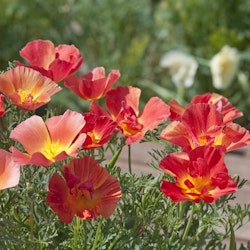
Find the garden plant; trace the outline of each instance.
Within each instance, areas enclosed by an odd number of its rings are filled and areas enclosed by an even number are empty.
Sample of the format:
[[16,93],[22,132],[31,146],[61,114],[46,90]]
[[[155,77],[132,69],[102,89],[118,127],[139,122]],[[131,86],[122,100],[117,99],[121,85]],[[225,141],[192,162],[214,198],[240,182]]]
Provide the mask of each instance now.
[[[12,62],[0,75],[1,109],[0,194],[0,245],[1,249],[228,249],[236,249],[235,231],[250,220],[250,204],[241,205],[232,203],[238,191],[247,182],[240,176],[230,176],[224,161],[225,154],[250,144],[250,135],[247,129],[233,121],[244,115],[222,95],[208,92],[196,96],[184,107],[175,99],[167,103],[156,96],[150,98],[143,107],[140,103],[141,88],[128,85],[117,86],[121,73],[117,68],[106,73],[104,67],[98,66],[84,75],[76,72],[84,62],[81,52],[73,45],[62,44],[57,46],[48,40],[34,40],[27,43],[20,51],[20,56],[25,60]],[[135,167],[131,161],[131,145],[137,142],[151,142],[159,144],[162,149],[150,152],[152,159],[148,166],[161,170],[161,174],[154,176],[145,174],[138,176],[132,172]],[[50,100],[60,91],[71,91],[89,104],[89,110],[82,113],[72,110],[50,105]],[[124,147],[128,147],[127,171],[122,171],[116,161]],[[240,245],[240,249],[249,249],[249,245]]]
[[[244,114],[229,102],[227,98],[219,94],[210,92],[194,95],[189,103],[184,106],[175,99],[167,102],[157,96],[150,97],[142,106],[140,100],[143,89],[129,85],[119,85],[119,79],[122,74],[117,68],[107,72],[105,68],[99,65],[84,74],[77,72],[85,62],[82,54],[76,46],[64,44],[54,45],[51,41],[38,39],[29,42],[19,51],[23,61],[12,59],[7,69],[3,70],[0,76],[1,108],[0,191],[0,249],[125,249],[179,249],[237,249],[235,231],[250,221],[250,202],[243,205],[233,203],[239,189],[245,184],[246,180],[241,176],[230,176],[224,160],[225,154],[241,148],[250,144],[250,135],[248,130],[234,121]],[[132,164],[131,153],[132,145],[139,142],[141,151],[145,142],[155,143],[159,145],[159,149],[150,152],[153,161],[145,163],[161,171],[156,175],[147,174],[137,175],[133,172],[138,166]],[[80,101],[88,104],[88,111],[81,112],[50,104],[50,100],[61,91],[71,91]],[[117,162],[124,147],[128,147],[127,169],[122,169]],[[250,241],[247,245],[240,244],[239,249],[250,249]]]

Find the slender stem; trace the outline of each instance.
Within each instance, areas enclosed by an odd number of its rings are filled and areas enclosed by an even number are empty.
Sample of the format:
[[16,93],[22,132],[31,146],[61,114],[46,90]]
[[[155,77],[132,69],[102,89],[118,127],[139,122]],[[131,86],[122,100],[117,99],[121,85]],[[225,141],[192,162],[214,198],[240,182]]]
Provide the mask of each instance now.
[[200,238],[200,239],[197,245],[197,249],[201,249],[202,247],[203,245],[204,247],[206,232],[207,234],[208,227],[206,227],[202,232]]
[[30,207],[30,219],[29,217],[30,221],[30,240],[33,241],[34,239],[34,203],[32,199],[31,198],[29,203]]
[[[178,221],[183,221],[184,215],[183,217],[187,204],[189,203],[185,202],[182,202],[178,203],[174,203],[177,205],[172,207],[171,212],[169,212],[169,216],[174,216],[174,213],[176,207],[176,212],[177,212],[176,216],[178,217]],[[175,230],[173,231],[171,237],[170,235],[169,241],[170,243],[175,241],[176,239],[176,235],[177,237],[176,231],[178,231],[181,226],[181,222],[178,226],[178,223],[175,227]]]
[[74,227],[73,225],[74,229],[74,236],[73,249],[76,250],[78,245],[79,239],[80,222],[80,218],[78,217],[75,218]]
[[87,234],[87,229],[86,225],[87,221],[84,221],[83,225],[84,237],[84,249],[86,250],[90,248],[88,248],[88,244],[87,239],[88,241]]
[[122,150],[122,146],[121,148],[118,149],[120,150],[117,150],[110,161],[109,165],[112,169],[113,168]]
[[108,249],[108,250],[112,250],[115,246],[118,241],[122,238],[122,235],[120,233],[119,231],[117,235],[110,245]]
[[101,216],[99,219],[98,226],[96,232],[95,238],[92,248],[92,250],[96,250],[97,249],[100,236],[102,224],[103,223],[103,219]]
[[195,204],[192,204],[191,214],[190,215],[185,229],[181,240],[183,244],[184,244],[188,236],[189,230],[191,227],[193,220],[194,213],[195,209]]
[[187,202],[180,202],[178,205],[178,216],[181,220],[183,216],[185,211],[186,207],[188,204]]
[[128,145],[128,163],[129,173],[131,174],[132,173],[131,160],[131,145]]
[[177,89],[177,100],[182,104],[184,104],[184,100],[185,88],[184,86],[178,86]]

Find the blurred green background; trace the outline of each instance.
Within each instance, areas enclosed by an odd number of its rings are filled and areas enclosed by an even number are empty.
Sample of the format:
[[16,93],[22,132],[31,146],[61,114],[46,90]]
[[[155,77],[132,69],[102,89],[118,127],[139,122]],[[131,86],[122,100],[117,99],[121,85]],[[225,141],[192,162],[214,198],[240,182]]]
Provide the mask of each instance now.
[[[6,69],[9,61],[20,59],[19,50],[29,41],[35,39],[48,39],[57,44],[73,44],[80,49],[84,57],[84,63],[81,69],[81,73],[86,73],[96,66],[104,66],[108,72],[112,69],[119,69],[121,73],[121,78],[115,86],[122,84],[137,86],[142,88],[143,96],[143,102],[147,101],[150,96],[157,95],[163,98],[166,102],[173,98],[177,98],[177,91],[167,71],[159,65],[161,57],[165,52],[174,49],[178,49],[193,55],[200,63],[194,84],[190,88],[186,89],[182,100],[183,104],[189,101],[193,95],[203,93],[208,91],[223,94],[244,113],[245,117],[239,120],[245,127],[250,127],[250,85],[249,81],[250,65],[250,0],[136,0],[26,0],[2,0],[0,11],[0,29],[1,33],[0,46],[0,65],[2,70]],[[230,88],[222,91],[217,90],[213,87],[210,69],[208,65],[209,61],[225,44],[238,49],[241,58],[239,71]],[[73,109],[82,110],[88,105],[78,98],[63,91],[53,100],[60,105],[64,105]]]

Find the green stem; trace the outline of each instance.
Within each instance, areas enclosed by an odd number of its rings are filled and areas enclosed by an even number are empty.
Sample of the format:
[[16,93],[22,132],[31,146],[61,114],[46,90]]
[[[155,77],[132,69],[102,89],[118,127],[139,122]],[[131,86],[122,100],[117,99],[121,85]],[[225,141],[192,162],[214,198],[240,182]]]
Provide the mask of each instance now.
[[131,145],[128,145],[128,165],[129,173],[132,174],[131,160]]
[[100,217],[99,219],[98,226],[96,232],[95,238],[92,248],[92,250],[94,250],[98,249],[97,246],[98,248],[98,244],[100,237],[101,229],[103,221],[103,217]]
[[34,203],[32,199],[31,198],[29,204],[30,202],[30,240],[33,241],[34,239]]
[[185,229],[181,240],[182,244],[184,245],[188,236],[189,231],[193,222],[193,218],[195,209],[195,204],[192,204],[191,214],[190,215]]
[[77,246],[78,248],[79,239],[80,223],[80,218],[78,217],[75,218],[74,227],[73,225],[74,229],[74,237],[73,248],[74,250],[78,249]]
[[208,227],[206,227],[202,232],[200,238],[200,239],[197,245],[197,249],[201,249],[202,247],[203,245],[204,247],[206,232],[207,234]]
[[112,242],[109,247],[108,250],[112,250],[115,246],[118,241],[122,238],[122,236],[119,232],[118,234]]
[[[188,202],[180,202],[178,205],[178,216],[180,220],[183,220],[185,212],[186,211],[188,207],[186,207],[190,205],[189,204]],[[186,215],[185,216],[186,218]]]
[[88,250],[86,249],[88,249],[88,244],[87,239],[88,241],[87,235],[87,231],[86,222],[87,222],[86,220],[83,224],[84,239],[84,249]]
[[183,105],[184,104],[184,100],[185,88],[184,86],[178,86],[177,89],[177,100]]
[[113,168],[115,164],[116,163],[119,156],[122,150],[122,146],[121,148],[118,149],[120,150],[117,150],[110,161],[109,165],[111,169],[112,168]]
[[[177,216],[178,221],[183,221],[183,216],[185,209],[187,203],[185,202],[182,202],[178,203],[172,203],[168,206],[170,206],[170,208],[168,208],[168,215],[166,219],[166,222],[171,221],[173,216]],[[181,223],[176,223],[174,228],[173,229],[172,233],[169,239],[169,244],[171,245],[172,242],[175,242],[177,236],[178,238],[179,236],[180,235],[176,233],[179,232],[179,229],[181,225]]]

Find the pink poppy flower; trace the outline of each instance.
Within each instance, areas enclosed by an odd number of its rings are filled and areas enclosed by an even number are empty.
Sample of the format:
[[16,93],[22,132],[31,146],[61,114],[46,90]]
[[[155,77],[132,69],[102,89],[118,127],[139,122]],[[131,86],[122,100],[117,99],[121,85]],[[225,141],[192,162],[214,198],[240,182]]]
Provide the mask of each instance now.
[[33,40],[26,44],[24,48],[20,52],[20,56],[29,62],[28,66],[17,61],[15,65],[21,65],[29,67],[34,69],[38,71],[44,75],[50,78],[55,82],[59,82],[63,80],[68,76],[74,73],[79,68],[83,61],[83,57],[81,55],[79,50],[73,45],[67,45],[63,44],[56,47],[54,45],[51,41],[47,40]]
[[69,164],[63,167],[63,177],[56,172],[49,181],[49,192],[47,196],[46,201],[53,211],[58,215],[59,219],[65,223],[71,223],[74,216],[78,216],[81,220],[94,219],[101,215],[105,218],[109,218],[115,209],[118,201],[121,196],[121,189],[117,179],[109,174],[107,170],[99,165],[94,159],[88,156],[81,158],[72,160]]
[[50,101],[51,96],[60,91],[61,89],[57,84],[50,79],[44,76],[38,72],[32,69],[21,66],[18,66],[12,69],[11,69],[0,75],[0,91],[4,94],[9,97],[12,102],[21,109],[26,110],[34,110],[44,105]]
[[0,168],[0,190],[13,187],[17,185],[18,185],[20,177],[20,166],[12,160],[12,154],[4,150],[0,149],[0,163],[1,161]]
[[76,156],[78,153],[86,137],[83,133],[75,139],[85,124],[84,117],[79,113],[69,110],[67,110],[63,115],[55,116],[48,119],[44,122],[41,117],[34,115],[24,121],[11,131],[10,138],[20,143],[23,147],[25,152],[22,152],[18,149],[12,146],[10,149],[13,154],[13,160],[21,165],[31,164],[38,165],[47,166],[55,162],[60,161],[70,156]]
[[91,106],[90,111],[98,114],[107,115],[117,123],[119,128],[121,132],[126,138],[126,142],[128,145],[138,140],[142,139],[147,131],[155,129],[159,124],[167,120],[170,114],[170,109],[168,105],[163,102],[160,98],[156,97],[152,97],[146,104],[141,113],[139,110],[139,102],[141,91],[140,89],[135,87],[129,86],[120,86],[115,89],[108,92],[106,98],[106,104],[108,112],[102,109],[98,104],[94,103]]
[[204,146],[203,147],[199,147],[189,152],[189,154],[184,152],[177,152],[167,155],[160,163],[160,168],[174,178],[176,182],[172,182],[164,180],[161,185],[161,189],[165,195],[171,198],[175,202],[186,201],[190,200],[197,203],[202,200],[209,203],[216,201],[221,196],[235,192],[237,189],[237,185],[232,178],[228,175],[228,171],[224,162],[224,152],[223,148],[217,147],[218,148]]
[[90,100],[90,101],[99,99],[105,96],[106,94],[120,77],[120,72],[117,70],[112,70],[107,77],[105,74],[105,69],[102,67],[98,67],[96,68],[95,68],[90,72],[85,75],[82,75],[78,77],[73,75],[66,78],[65,82],[64,83],[66,87],[70,89],[76,94],[80,97],[85,100]]

